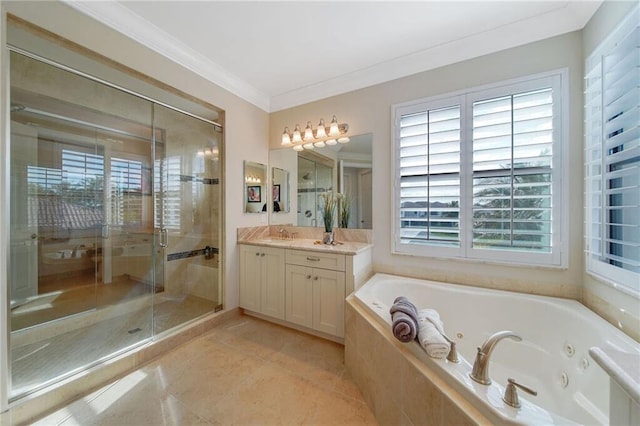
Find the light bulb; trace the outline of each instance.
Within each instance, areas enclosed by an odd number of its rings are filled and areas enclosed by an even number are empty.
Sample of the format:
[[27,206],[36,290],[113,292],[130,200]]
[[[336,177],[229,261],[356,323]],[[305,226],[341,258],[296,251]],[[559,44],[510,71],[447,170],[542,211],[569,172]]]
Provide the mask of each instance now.
[[297,145],[293,146],[293,148],[295,151],[302,151],[305,149],[301,146],[303,145]]
[[331,139],[326,141],[326,145],[336,145],[337,143],[338,142],[334,139]]
[[347,137],[343,137],[338,139],[337,138],[337,142],[343,144],[347,143],[351,140]]
[[298,124],[296,124],[296,126],[294,130],[293,135],[292,141],[293,143],[297,143],[302,142],[302,140],[300,128]]
[[312,126],[310,121],[308,121],[304,134],[303,140],[306,141],[311,141],[314,139]]
[[314,149],[314,144],[312,143],[307,143],[303,145],[302,145],[304,149],[308,149],[309,150]]
[[324,120],[322,119],[321,118],[316,132],[316,138],[320,139],[325,138],[327,137],[326,133],[325,124]]
[[319,141],[314,143],[314,146],[318,148],[321,148],[325,146],[325,142],[323,141]]
[[282,140],[281,145],[286,146],[291,144],[291,140],[288,127],[285,127],[282,136]]
[[330,128],[329,133],[330,136],[338,136],[340,133],[336,116],[334,115],[332,120],[330,124]]

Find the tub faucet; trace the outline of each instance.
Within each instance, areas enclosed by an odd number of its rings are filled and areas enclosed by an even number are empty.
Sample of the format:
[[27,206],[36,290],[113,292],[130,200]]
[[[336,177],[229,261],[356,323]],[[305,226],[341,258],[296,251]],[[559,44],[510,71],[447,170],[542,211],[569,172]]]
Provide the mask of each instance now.
[[522,341],[522,338],[517,334],[511,331],[502,331],[495,333],[486,340],[482,345],[483,346],[477,348],[477,354],[470,377],[475,381],[484,385],[491,385],[491,380],[488,373],[489,369],[489,362],[492,351],[498,342],[506,338],[510,338],[516,341]]

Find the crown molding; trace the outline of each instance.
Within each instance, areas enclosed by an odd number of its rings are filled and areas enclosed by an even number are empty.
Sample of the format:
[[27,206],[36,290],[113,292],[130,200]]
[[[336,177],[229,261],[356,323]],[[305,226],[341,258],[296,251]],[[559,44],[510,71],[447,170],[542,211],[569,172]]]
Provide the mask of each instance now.
[[168,34],[163,30],[144,19],[127,8],[114,1],[99,1],[61,0],[67,5],[107,26],[197,74],[226,90],[267,112],[271,111],[269,96],[232,74],[221,66]]
[[582,29],[602,2],[594,1],[592,2],[569,2],[558,8],[546,13],[469,36],[384,62],[313,85],[274,96],[270,99],[271,113],[330,97],[361,89],[463,61]]
[[533,17],[468,36],[378,64],[347,74],[271,97],[232,74],[224,68],[165,32],[162,28],[156,26],[115,1],[61,0],[66,4],[188,69],[237,96],[268,112],[278,111],[379,84],[466,60],[581,29],[600,6],[601,1],[578,2],[570,1],[553,10]]

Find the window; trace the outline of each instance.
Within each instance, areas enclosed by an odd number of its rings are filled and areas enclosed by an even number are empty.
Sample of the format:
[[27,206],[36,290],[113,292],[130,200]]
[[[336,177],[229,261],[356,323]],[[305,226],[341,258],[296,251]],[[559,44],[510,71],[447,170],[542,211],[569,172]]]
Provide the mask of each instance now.
[[111,198],[111,220],[114,225],[127,226],[141,226],[143,217],[142,184],[142,161],[124,159],[112,157],[110,160]]
[[[104,195],[105,159],[103,155],[93,153],[94,149],[60,143],[55,143],[53,151],[57,157],[56,162],[60,168],[37,166],[28,166],[29,202],[33,213],[30,217],[33,226],[55,229],[61,227],[67,230],[100,229],[104,222]],[[142,184],[142,161],[112,157],[109,161],[110,169],[110,204],[112,224],[118,226],[141,226],[143,217]]]
[[640,29],[638,22],[640,13],[638,7],[588,59],[586,65],[585,88],[585,183],[586,193],[585,216],[587,271],[640,293],[640,83]]
[[27,166],[27,176],[29,195],[29,220],[31,226],[38,226],[42,232],[53,232],[56,237],[68,237],[70,232],[86,230],[93,232],[103,224],[103,196],[104,158],[80,147],[67,148],[67,144],[55,143],[55,149],[58,157],[55,161],[60,167]]
[[395,252],[432,256],[490,260],[502,262],[563,266],[560,228],[563,210],[562,201],[562,81],[565,73],[557,73],[486,88],[472,89],[464,93],[394,106],[396,183]]
[[155,226],[161,228],[166,228],[172,230],[180,230],[181,226],[181,207],[182,203],[181,182],[181,156],[172,156],[159,160],[155,160],[154,185],[154,193],[161,195],[155,198]]

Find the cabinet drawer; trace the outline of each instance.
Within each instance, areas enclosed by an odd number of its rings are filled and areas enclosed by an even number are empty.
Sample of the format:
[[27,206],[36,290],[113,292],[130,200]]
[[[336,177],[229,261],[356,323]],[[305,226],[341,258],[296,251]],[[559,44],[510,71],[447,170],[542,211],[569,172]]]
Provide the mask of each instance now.
[[342,254],[326,253],[310,251],[286,249],[286,263],[290,264],[341,271],[345,271],[345,255]]

